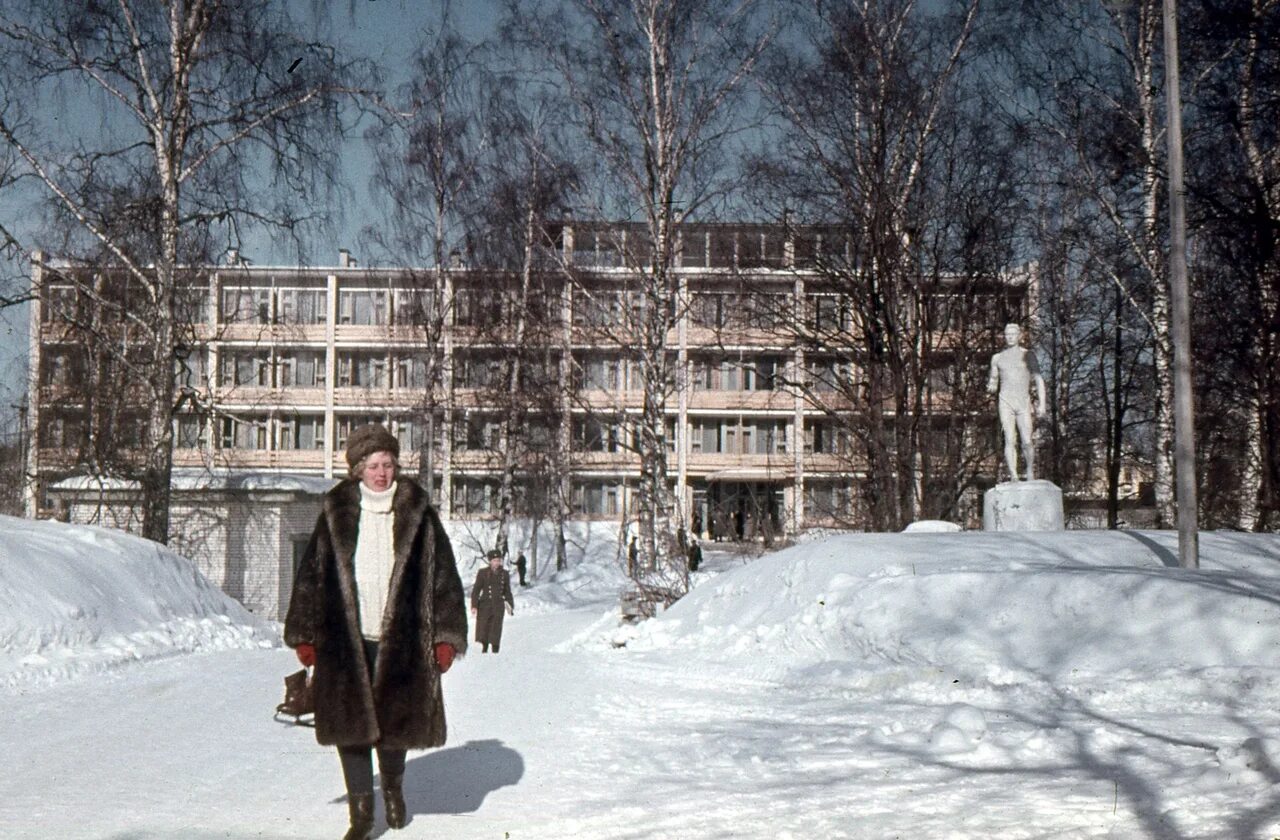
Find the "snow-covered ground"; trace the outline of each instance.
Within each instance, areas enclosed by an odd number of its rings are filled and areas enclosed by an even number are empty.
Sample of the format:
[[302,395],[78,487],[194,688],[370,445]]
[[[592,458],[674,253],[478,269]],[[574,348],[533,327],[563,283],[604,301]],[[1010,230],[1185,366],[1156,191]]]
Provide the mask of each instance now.
[[[444,678],[451,744],[410,756],[405,788],[412,820],[401,838],[1159,838],[1280,838],[1280,536],[1202,534],[1200,572],[1174,569],[1175,534],[1153,532],[979,533],[826,536],[752,559],[708,548],[693,591],[664,614],[638,626],[618,626],[617,536],[586,528],[573,542],[571,569],[555,574],[542,563],[534,586],[519,590],[500,656],[471,653]],[[347,816],[338,761],[308,730],[275,723],[270,716],[295,661],[255,619],[218,594],[179,558],[140,541],[94,529],[0,518],[0,731],[8,772],[0,775],[0,836],[7,838],[309,838],[342,836]],[[473,563],[465,526],[453,527],[467,584]]]

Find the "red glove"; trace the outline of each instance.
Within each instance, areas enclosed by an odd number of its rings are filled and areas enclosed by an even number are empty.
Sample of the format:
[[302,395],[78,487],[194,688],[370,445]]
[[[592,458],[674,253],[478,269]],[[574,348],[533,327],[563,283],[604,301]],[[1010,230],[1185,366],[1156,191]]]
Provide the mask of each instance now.
[[441,673],[447,672],[451,666],[455,655],[455,648],[450,644],[442,642],[435,644],[434,649],[435,657]]
[[315,649],[313,645],[304,643],[298,645],[295,649],[296,656],[301,664],[305,667],[310,667],[314,666],[316,659]]

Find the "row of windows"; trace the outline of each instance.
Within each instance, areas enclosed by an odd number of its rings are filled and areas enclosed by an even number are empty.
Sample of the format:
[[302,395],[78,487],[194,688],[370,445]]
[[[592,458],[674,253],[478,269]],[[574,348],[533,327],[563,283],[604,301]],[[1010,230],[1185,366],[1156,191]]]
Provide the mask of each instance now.
[[[318,348],[263,347],[250,349],[226,348],[219,353],[218,383],[225,388],[240,386],[271,388],[320,388],[326,386],[326,351]],[[337,387],[379,388],[426,388],[430,363],[424,354],[405,356],[382,351],[346,350],[336,353],[336,383]],[[695,355],[690,361],[690,386],[697,391],[769,391],[781,388],[787,360],[781,356],[726,358]],[[590,390],[642,390],[640,363],[619,354],[594,354],[576,358],[572,381],[576,388]],[[508,357],[478,354],[456,354],[453,366],[454,387],[480,389],[506,386]],[[86,365],[83,348],[45,348],[41,364],[42,385],[76,385],[84,382]],[[817,391],[844,391],[855,379],[855,366],[831,358],[807,358],[805,384]],[[208,380],[208,353],[193,349],[175,361],[175,372],[179,385],[200,388]],[[522,387],[545,387],[558,381],[557,365],[525,361],[521,369]],[[940,367],[931,373],[931,382],[938,391],[946,388],[947,369]]]
[[[689,424],[689,449],[693,454],[768,455],[791,452],[795,444],[791,425],[785,420],[729,416],[693,418]],[[254,414],[218,418],[215,423],[218,444],[223,448],[258,450],[304,450],[324,448],[325,424],[323,414],[299,414],[287,415]],[[573,418],[570,443],[574,451],[620,453],[638,449],[637,428],[633,423],[592,416]],[[490,451],[500,447],[502,423],[496,416],[469,412],[454,421],[453,446],[456,451]],[[805,454],[844,454],[850,450],[848,435],[827,419],[807,418],[802,429]],[[208,445],[206,419],[197,415],[181,415],[175,422],[176,445],[180,448],[202,448]],[[418,450],[425,441],[425,423],[413,418],[399,418],[389,424],[406,451]],[[522,440],[531,449],[552,447],[556,432],[551,424],[532,422],[523,427]],[[388,422],[380,415],[338,415],[335,421],[337,429],[336,450],[344,449],[350,429],[368,422]],[[55,414],[46,425],[52,431],[42,439],[45,446],[72,445],[71,436],[63,427],[75,417]],[[674,454],[676,435],[675,420],[667,421],[666,442],[668,451]],[[437,430],[437,444],[443,440]]]
[[[772,228],[767,230],[687,230],[680,233],[677,242],[678,265],[687,268],[782,268],[792,265],[798,268],[812,268],[819,264],[849,264],[852,260],[848,235],[833,230],[825,233],[806,231],[790,237],[784,229]],[[608,268],[622,267],[641,268],[649,263],[652,249],[647,232],[639,229],[611,228],[602,230],[580,229],[575,231],[571,261],[578,266]]]
[[[689,315],[693,325],[713,329],[794,329],[802,322],[804,329],[822,332],[850,331],[854,323],[855,306],[846,295],[819,291],[806,294],[803,318],[798,317],[793,293],[761,290],[715,291],[698,290],[689,295]],[[327,289],[242,286],[221,289],[218,316],[222,324],[322,325],[328,323],[330,313]],[[373,326],[401,325],[430,326],[442,309],[438,295],[424,289],[351,288],[338,290],[335,315],[337,324]],[[1021,292],[1012,290],[991,294],[956,294],[941,292],[926,296],[926,322],[932,330],[943,331],[974,323],[999,325],[1018,316]],[[637,290],[595,289],[575,293],[572,322],[579,327],[614,328],[621,324],[641,324],[649,304],[644,293]],[[459,289],[454,294],[452,322],[460,326],[487,326],[511,322],[513,307],[510,293],[502,289]],[[45,321],[72,320],[80,313],[81,295],[73,285],[54,285],[47,290]],[[180,290],[174,303],[178,318],[186,323],[208,322],[208,288],[192,287]],[[545,323],[558,323],[559,295],[535,295],[536,317]],[[665,302],[669,318],[677,317],[675,300]]]

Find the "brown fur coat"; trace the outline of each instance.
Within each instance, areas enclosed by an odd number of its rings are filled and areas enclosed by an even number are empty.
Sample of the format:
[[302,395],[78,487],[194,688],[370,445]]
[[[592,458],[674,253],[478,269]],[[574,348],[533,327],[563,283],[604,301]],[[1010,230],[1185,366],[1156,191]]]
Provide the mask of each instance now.
[[356,592],[353,561],[358,532],[361,497],[358,480],[344,480],[326,494],[322,512],[296,575],[284,629],[284,641],[291,647],[311,643],[317,652],[314,675],[316,736],[320,744],[341,746],[375,744],[391,748],[428,748],[445,744],[446,728],[440,676],[433,645],[446,641],[462,656],[467,648],[467,619],[464,593],[449,540],[424,491],[413,481],[401,475],[393,501],[395,558],[372,683],[368,680]]

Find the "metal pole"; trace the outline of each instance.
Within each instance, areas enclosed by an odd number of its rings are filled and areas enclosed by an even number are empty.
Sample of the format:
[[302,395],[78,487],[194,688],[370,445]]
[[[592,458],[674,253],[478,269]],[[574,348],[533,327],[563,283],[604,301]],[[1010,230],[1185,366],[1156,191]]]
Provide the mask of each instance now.
[[1179,565],[1184,568],[1198,568],[1197,488],[1195,465],[1194,421],[1190,345],[1190,310],[1186,258],[1186,234],[1176,0],[1163,0],[1169,192],[1171,235],[1169,264],[1170,272],[1171,330],[1174,354],[1174,383],[1175,465],[1179,543]]

